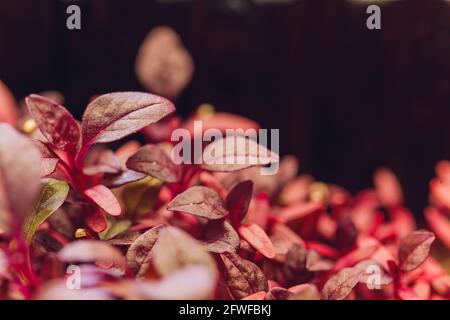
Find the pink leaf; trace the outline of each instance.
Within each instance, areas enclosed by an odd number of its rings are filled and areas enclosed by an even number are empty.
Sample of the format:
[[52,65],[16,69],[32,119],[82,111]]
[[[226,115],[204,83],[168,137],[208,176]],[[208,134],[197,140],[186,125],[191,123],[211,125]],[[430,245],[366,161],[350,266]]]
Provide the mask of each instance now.
[[78,240],[65,245],[58,253],[58,258],[64,262],[86,262],[84,263],[94,262],[106,264],[112,263],[113,265],[121,270],[126,270],[126,262],[125,258],[119,250],[104,242],[93,240]]
[[374,183],[380,202],[384,205],[388,207],[397,206],[403,204],[403,195],[400,184],[393,172],[386,168],[380,168],[375,172],[374,179]]
[[342,300],[348,296],[359,281],[362,276],[364,271],[358,268],[344,268],[336,274],[329,279],[324,286],[322,292],[324,299],[329,300]]
[[423,230],[419,230],[412,233],[403,239],[402,239],[400,244],[398,256],[399,260],[399,266],[401,270],[406,271],[410,271],[415,269],[421,265],[429,255],[431,245],[435,238],[434,234],[430,232]]
[[436,208],[430,207],[425,210],[425,217],[429,226],[430,226],[431,230],[435,233],[439,240],[443,242],[449,249],[450,247],[450,220]]
[[239,226],[239,234],[257,250],[265,256],[270,259],[275,257],[275,250],[271,241],[263,229],[261,229],[257,224],[253,224],[248,226]]
[[167,209],[171,211],[179,211],[214,220],[215,219],[220,219],[227,215],[228,211],[225,209],[223,200],[220,197],[215,191],[209,188],[201,186],[194,186],[179,194],[169,203]]
[[114,216],[119,216],[121,213],[121,209],[120,205],[118,201],[112,192],[108,188],[103,185],[97,185],[84,191],[85,196],[91,200],[107,213]]
[[262,145],[247,137],[238,135],[231,136],[226,136],[225,138],[216,140],[208,145],[204,150],[203,155],[203,164],[201,165],[204,170],[215,171],[229,172],[260,165],[267,165],[279,162],[279,157],[276,153],[272,152]]
[[14,223],[18,228],[29,213],[31,213],[40,194],[41,187],[40,180],[40,168],[39,164],[41,159],[40,153],[31,140],[25,137],[20,134],[8,124],[0,124],[0,229],[9,234]]

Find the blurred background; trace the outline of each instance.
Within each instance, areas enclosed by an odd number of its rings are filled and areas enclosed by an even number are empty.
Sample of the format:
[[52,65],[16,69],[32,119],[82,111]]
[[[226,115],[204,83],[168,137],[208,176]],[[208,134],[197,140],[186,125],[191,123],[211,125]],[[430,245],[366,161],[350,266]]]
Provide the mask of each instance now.
[[[93,0],[66,1],[57,0],[13,0],[0,3],[0,79],[8,85],[17,99],[34,92],[57,90],[64,94],[66,105],[79,119],[91,95],[113,91],[145,90],[135,73],[135,61],[140,45],[152,28],[162,25],[172,26],[196,64],[193,79],[175,100],[179,115],[187,116],[202,103],[211,103],[218,110],[236,113],[257,120],[263,128],[280,128],[281,154],[293,154],[299,157],[302,173],[309,173],[321,180],[341,185],[353,192],[371,185],[373,170],[382,165],[390,167],[399,177],[405,192],[407,205],[419,216],[428,198],[428,184],[438,160],[450,158],[450,2],[442,0],[366,1],[324,0]],[[367,5],[380,4],[382,12],[382,30],[366,29]],[[81,7],[81,30],[67,30],[66,25],[66,7],[74,3]]]

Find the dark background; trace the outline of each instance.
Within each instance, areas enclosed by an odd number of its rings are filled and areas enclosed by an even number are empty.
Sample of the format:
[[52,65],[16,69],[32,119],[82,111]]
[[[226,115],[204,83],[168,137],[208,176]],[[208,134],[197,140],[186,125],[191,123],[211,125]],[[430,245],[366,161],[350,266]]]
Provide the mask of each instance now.
[[[179,113],[186,116],[201,103],[210,102],[219,110],[234,112],[255,119],[265,128],[281,128],[281,154],[293,153],[300,158],[302,172],[310,173],[322,180],[342,185],[354,191],[371,185],[373,170],[382,164],[392,168],[399,176],[407,197],[407,203],[418,215],[427,202],[429,180],[432,176],[436,161],[450,157],[450,3],[442,0],[406,0],[382,5],[382,30],[372,32],[366,28],[366,5],[359,6],[343,0],[299,0],[290,4],[258,6],[248,0],[234,0],[243,10],[227,5],[225,0],[198,0],[170,3],[147,0],[97,0],[64,1],[58,0],[6,1],[0,1],[0,77],[11,89],[17,98],[44,90],[59,90],[66,96],[66,104],[79,118],[89,98],[94,94],[120,90],[143,90],[134,75],[134,61],[139,45],[151,28],[163,24],[174,27],[193,56],[197,71],[193,81],[176,102]],[[66,7],[71,4],[79,4],[82,14],[82,30],[72,32],[66,28]]]

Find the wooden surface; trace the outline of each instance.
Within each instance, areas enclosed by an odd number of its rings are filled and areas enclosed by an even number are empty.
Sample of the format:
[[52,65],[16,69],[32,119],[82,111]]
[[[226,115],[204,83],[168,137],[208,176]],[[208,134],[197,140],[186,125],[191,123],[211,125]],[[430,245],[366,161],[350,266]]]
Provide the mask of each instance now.
[[[239,113],[255,119],[266,128],[281,128],[281,152],[297,154],[301,160],[302,171],[312,173],[320,179],[341,184],[353,191],[371,185],[371,173],[378,165],[387,165],[397,172],[406,191],[408,204],[419,214],[426,202],[428,183],[436,161],[450,156],[450,3],[442,0],[413,0],[399,1],[382,8],[382,31],[370,31],[365,28],[365,7],[354,6],[343,0],[300,0],[289,5],[256,7],[249,0],[241,13],[228,8],[220,0],[201,0],[167,4],[155,1],[84,0],[76,1],[40,0],[33,1],[13,0],[0,3],[0,76],[11,88],[17,97],[44,90],[55,89],[65,93],[68,107],[79,117],[87,101],[93,94],[116,90],[142,90],[134,75],[134,59],[140,43],[150,29],[161,24],[171,25],[178,31],[194,59],[197,68],[194,80],[177,102],[178,112],[186,116],[201,102],[212,102],[218,109]],[[70,31],[65,28],[65,8],[72,3],[80,5],[82,13],[82,31]]]

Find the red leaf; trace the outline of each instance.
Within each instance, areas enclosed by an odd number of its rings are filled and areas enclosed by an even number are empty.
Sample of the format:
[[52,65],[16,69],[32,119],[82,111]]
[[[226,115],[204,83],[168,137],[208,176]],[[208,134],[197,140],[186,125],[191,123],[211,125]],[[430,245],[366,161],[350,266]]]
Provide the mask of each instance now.
[[90,199],[102,209],[109,214],[115,216],[119,216],[121,213],[121,209],[120,205],[118,201],[112,192],[108,188],[103,185],[97,185],[84,191],[84,195]]
[[257,224],[253,224],[248,226],[239,226],[239,234],[257,250],[265,256],[270,259],[275,257],[275,250],[271,241],[263,229],[261,229]]
[[428,207],[425,211],[425,217],[429,226],[430,226],[431,230],[435,233],[439,240],[443,242],[449,249],[450,247],[450,220],[436,208],[432,207]]
[[127,160],[126,165],[128,168],[138,172],[143,173],[165,182],[172,183],[179,181],[179,170],[175,163],[173,163],[170,157],[170,150],[166,150],[163,145],[147,145],[141,148]]
[[257,292],[268,290],[268,284],[265,275],[258,266],[249,261],[242,258],[238,255],[233,253],[224,253],[220,255],[225,267],[225,275],[228,286],[234,298],[239,299],[246,297]]
[[117,92],[99,96],[89,104],[83,116],[82,124],[83,142],[83,148],[86,149],[89,145],[97,143],[105,143],[115,141],[138,131],[148,125],[158,121],[175,110],[173,104],[169,101],[161,97],[147,93],[137,92]]
[[238,226],[240,222],[244,219],[249,207],[250,202],[252,198],[253,188],[253,182],[249,180],[241,182],[237,184],[231,189],[226,198],[225,203],[226,208],[228,209],[230,214],[229,216],[231,221],[234,226]]
[[220,219],[227,215],[228,211],[225,209],[223,200],[220,197],[215,191],[209,188],[201,186],[194,186],[179,194],[169,203],[167,209],[171,211],[179,211],[202,217],[209,219]]
[[99,210],[94,210],[94,212],[89,215],[86,219],[86,224],[94,231],[98,233],[102,232],[103,231],[107,228],[107,223],[105,215]]
[[430,232],[423,230],[419,230],[412,233],[403,239],[402,239],[400,244],[398,256],[399,260],[399,266],[401,270],[406,271],[410,271],[415,269],[421,265],[425,261],[429,254],[431,245],[435,238],[434,234]]
[[329,300],[342,300],[348,296],[359,281],[362,276],[364,271],[358,268],[344,268],[336,274],[329,279],[324,286],[322,292],[324,299]]
[[77,148],[80,138],[80,128],[77,122],[66,108],[56,102],[41,96],[32,94],[26,98],[26,103],[31,115],[36,122],[41,132],[49,143],[62,150],[67,151],[73,151]]

